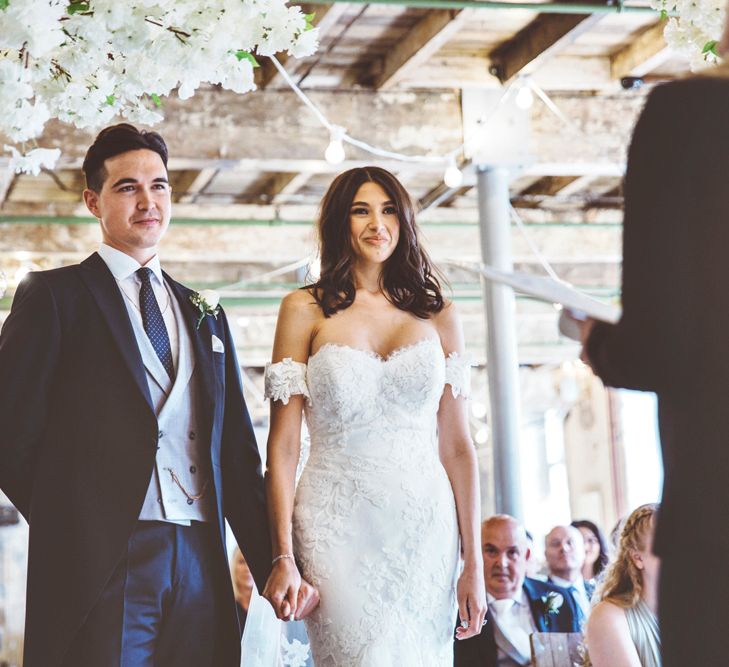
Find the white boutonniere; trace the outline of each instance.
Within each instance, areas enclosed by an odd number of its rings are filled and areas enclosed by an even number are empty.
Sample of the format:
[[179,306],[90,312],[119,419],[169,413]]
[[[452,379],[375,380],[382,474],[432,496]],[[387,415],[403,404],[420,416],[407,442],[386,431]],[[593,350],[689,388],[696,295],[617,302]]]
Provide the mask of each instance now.
[[193,293],[190,297],[190,301],[198,310],[200,314],[195,328],[198,330],[206,316],[211,316],[216,319],[220,311],[220,304],[219,306],[220,297],[218,293],[213,290],[201,290],[203,291]]
[[549,593],[541,597],[543,608],[543,617],[547,626],[549,626],[550,616],[558,614],[560,609],[564,602],[562,594],[551,590]]

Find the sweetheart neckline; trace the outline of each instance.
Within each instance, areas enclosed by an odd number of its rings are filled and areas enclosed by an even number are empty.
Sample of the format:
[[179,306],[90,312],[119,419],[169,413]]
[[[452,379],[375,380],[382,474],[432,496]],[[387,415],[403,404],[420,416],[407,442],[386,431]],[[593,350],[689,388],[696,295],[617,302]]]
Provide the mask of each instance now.
[[440,340],[430,337],[425,337],[413,343],[406,344],[396,348],[385,357],[372,350],[368,350],[341,343],[333,342],[328,342],[321,345],[314,354],[309,356],[307,363],[319,355],[326,347],[345,349],[359,353],[385,364],[398,357],[403,353],[428,343],[436,344],[440,344]]

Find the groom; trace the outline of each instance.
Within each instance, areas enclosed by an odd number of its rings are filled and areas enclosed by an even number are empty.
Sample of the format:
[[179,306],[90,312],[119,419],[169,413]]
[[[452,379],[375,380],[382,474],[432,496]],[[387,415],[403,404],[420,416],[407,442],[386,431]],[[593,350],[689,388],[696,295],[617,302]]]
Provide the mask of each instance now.
[[167,147],[159,135],[122,124],[101,131],[82,164],[87,183],[83,201],[100,222],[103,241],[98,251],[78,265],[30,274],[17,289],[12,309],[0,335],[0,487],[30,523],[25,658],[25,667],[238,667],[240,634],[226,556],[224,518],[228,521],[262,591],[271,560],[259,454],[243,397],[235,348],[224,313],[201,312],[190,300],[194,293],[162,272],[157,248],[170,223],[171,193],[167,170]]

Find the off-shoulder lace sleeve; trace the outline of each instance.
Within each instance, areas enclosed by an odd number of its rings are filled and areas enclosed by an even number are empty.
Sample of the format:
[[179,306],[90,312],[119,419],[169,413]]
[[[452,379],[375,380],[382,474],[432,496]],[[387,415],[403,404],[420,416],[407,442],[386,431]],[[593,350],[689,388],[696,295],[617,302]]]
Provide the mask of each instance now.
[[280,401],[287,406],[291,395],[302,395],[310,399],[306,378],[307,365],[303,363],[294,361],[290,358],[285,358],[280,362],[266,364],[264,376],[265,398]]
[[460,395],[466,398],[470,398],[471,392],[471,368],[473,364],[472,358],[468,355],[461,355],[456,352],[452,352],[446,357],[445,368],[445,384],[450,384],[453,397],[456,398]]

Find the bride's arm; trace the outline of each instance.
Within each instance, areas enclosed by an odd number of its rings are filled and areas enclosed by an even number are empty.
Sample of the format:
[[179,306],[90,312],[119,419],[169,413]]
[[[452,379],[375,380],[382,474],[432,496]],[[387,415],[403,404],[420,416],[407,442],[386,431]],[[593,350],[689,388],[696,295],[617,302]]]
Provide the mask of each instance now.
[[[286,403],[273,397],[271,401],[270,426],[267,448],[265,485],[274,564],[263,594],[270,602],[279,618],[290,619],[294,614],[298,618],[307,612],[310,605],[301,600],[300,593],[302,582],[293,558],[292,531],[292,519],[295,485],[295,476],[300,454],[301,420],[305,397],[301,394],[293,394],[286,397]],[[272,358],[274,363],[287,359],[305,364],[309,355],[310,336],[313,329],[311,298],[305,291],[298,290],[284,298],[279,311]],[[299,608],[302,602],[305,608]]]
[[[446,386],[441,399],[438,414],[438,430],[440,458],[449,478],[455,498],[464,563],[457,590],[460,619],[469,623],[467,627],[461,626],[456,630],[457,639],[465,639],[480,633],[487,608],[480,541],[480,496],[476,455],[469,431],[467,401],[463,395],[455,396],[462,387]],[[454,305],[450,303],[436,316],[435,321],[445,354],[464,355],[464,344],[462,326]]]

